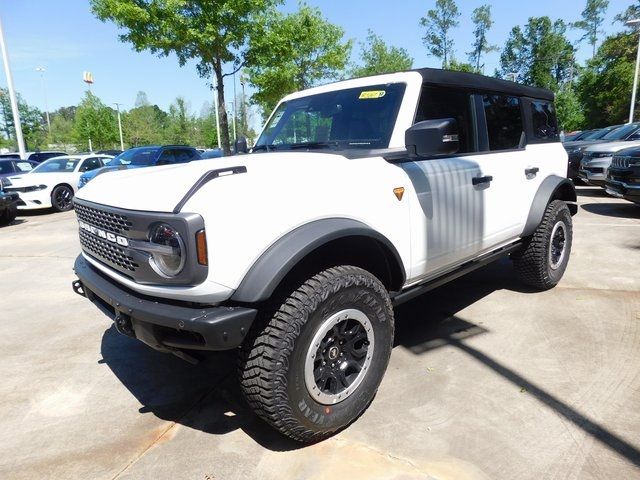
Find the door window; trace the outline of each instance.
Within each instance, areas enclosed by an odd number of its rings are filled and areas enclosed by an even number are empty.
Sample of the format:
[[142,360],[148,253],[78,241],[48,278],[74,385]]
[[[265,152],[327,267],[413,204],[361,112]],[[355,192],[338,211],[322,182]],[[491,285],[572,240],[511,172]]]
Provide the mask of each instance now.
[[81,172],[84,172],[93,170],[101,167],[102,165],[101,159],[97,157],[93,157],[85,160],[83,164],[80,169]]
[[514,149],[519,148],[523,132],[523,128],[522,117],[519,98],[511,96],[501,95],[483,95],[483,101],[486,119],[489,143],[489,147],[491,151]]
[[470,93],[465,92],[448,88],[425,86],[422,90],[421,96],[416,115],[415,122],[439,119],[452,118],[456,120],[458,129],[459,141],[459,153],[466,153],[478,151],[477,144],[475,140],[473,116],[471,106],[472,99]]
[[175,151],[176,150],[171,149],[163,151],[156,163],[156,165],[160,166],[161,165],[167,165],[176,163],[176,158]]
[[533,134],[535,138],[544,141],[557,141],[559,137],[556,114],[555,109],[553,104],[549,102],[535,100],[531,102],[531,107]]

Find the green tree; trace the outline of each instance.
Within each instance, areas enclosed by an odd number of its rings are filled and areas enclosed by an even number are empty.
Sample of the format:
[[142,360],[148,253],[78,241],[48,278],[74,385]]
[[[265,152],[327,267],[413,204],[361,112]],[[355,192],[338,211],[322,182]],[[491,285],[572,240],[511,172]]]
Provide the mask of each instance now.
[[604,16],[609,4],[609,0],[588,0],[585,7],[581,14],[582,19],[571,24],[572,27],[584,31],[584,34],[580,40],[580,41],[587,40],[592,47],[592,57],[595,56],[598,37],[598,35],[603,32],[599,29],[604,21]]
[[362,65],[354,68],[352,71],[352,76],[357,77],[362,77],[411,69],[413,64],[413,59],[404,48],[400,48],[393,46],[388,46],[381,37],[368,30],[366,43],[361,43],[361,52],[360,54]]
[[512,29],[501,55],[499,75],[505,78],[510,77],[512,73],[516,74],[516,79],[520,82],[557,91],[563,84],[571,80],[577,68],[575,61],[575,49],[565,36],[567,26],[562,20],[553,21],[548,17],[544,17],[531,17],[523,30],[518,25]]
[[477,73],[478,71],[475,66],[469,63],[459,62],[454,58],[449,63],[446,68],[447,70],[451,70],[472,73]]
[[149,50],[160,56],[176,55],[180,66],[184,66],[189,60],[196,60],[198,74],[203,78],[215,77],[217,88],[217,99],[220,117],[221,139],[225,153],[230,153],[228,116],[225,108],[224,77],[233,72],[223,73],[224,63],[233,63],[236,70],[247,60],[245,46],[249,38],[259,25],[259,13],[272,9],[278,0],[94,0],[90,0],[92,12],[102,21],[112,21],[127,32],[119,36],[122,41],[131,42],[137,51]]
[[135,104],[135,107],[122,115],[123,133],[126,143],[131,146],[147,145],[164,143],[164,133],[167,116],[167,113],[163,111],[156,105],[152,105],[148,100],[145,92],[138,92]]
[[327,21],[319,10],[302,3],[294,14],[284,15],[279,12],[272,12],[264,16],[264,28],[262,32],[253,36],[250,41],[249,49],[251,53],[250,66],[246,71],[249,82],[258,90],[253,96],[253,101],[261,107],[263,114],[268,115],[282,96],[295,91],[305,89],[315,85],[320,81],[338,78],[345,68],[352,48],[352,40],[343,41],[344,32],[342,28]]
[[567,85],[559,90],[556,96],[555,104],[557,112],[558,122],[561,130],[568,131],[573,131],[583,128],[585,121],[585,116],[583,107],[574,89],[571,85]]
[[175,144],[191,144],[193,135],[193,121],[189,112],[189,108],[186,100],[182,97],[177,97],[175,101],[169,106],[169,114],[167,120],[167,131],[166,136],[168,143]]
[[[636,0],[632,5],[628,7],[625,11],[618,14],[614,17],[614,22],[618,22],[624,24],[628,21],[640,18],[640,0]],[[636,30],[640,28],[640,25],[636,24],[631,26],[627,26],[632,30]]]
[[73,124],[73,138],[80,149],[89,150],[89,139],[94,150],[108,148],[112,148],[118,140],[118,136],[117,121],[113,110],[105,105],[101,100],[89,91],[87,91],[79,106],[77,107]]
[[[24,141],[26,149],[38,149],[46,145],[46,139],[47,135],[44,116],[40,110],[27,104],[19,93],[17,97],[18,108]],[[17,142],[15,134],[15,128],[8,90],[3,87],[0,91],[0,107],[1,123],[0,130],[4,132],[8,141],[7,144],[17,148]]]
[[627,32],[614,35],[606,38],[598,49],[594,58],[588,62],[586,69],[581,73],[576,86],[578,97],[584,109],[586,127],[598,127],[626,122],[628,118],[630,94],[632,89],[637,43],[637,34]]
[[494,22],[491,17],[491,5],[483,5],[473,10],[472,20],[474,24],[474,37],[473,50],[468,54],[470,63],[474,66],[477,72],[482,72],[484,69],[484,64],[480,65],[483,54],[499,50],[497,46],[490,44],[487,38],[487,33],[491,28]]
[[454,41],[450,34],[450,30],[458,26],[460,14],[458,7],[454,0],[436,0],[436,8],[428,10],[426,16],[421,18],[420,25],[425,28],[425,34],[423,38],[423,43],[427,48],[428,54],[441,59],[443,68],[447,67],[451,57],[453,57],[453,51]]

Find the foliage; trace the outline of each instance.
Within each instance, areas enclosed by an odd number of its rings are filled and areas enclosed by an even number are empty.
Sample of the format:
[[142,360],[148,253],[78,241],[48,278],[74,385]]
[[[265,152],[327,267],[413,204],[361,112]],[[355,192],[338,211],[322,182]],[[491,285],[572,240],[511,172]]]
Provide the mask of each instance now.
[[342,28],[332,24],[324,18],[320,10],[301,3],[297,12],[287,15],[275,11],[264,15],[261,23],[265,28],[250,39],[250,66],[247,70],[248,82],[257,89],[252,100],[261,107],[263,114],[268,115],[282,97],[291,92],[308,88],[323,80],[338,78],[346,66],[352,47],[352,40],[343,41],[344,32]]
[[494,22],[491,17],[491,5],[482,5],[473,10],[472,20],[474,24],[474,37],[473,50],[468,54],[470,63],[474,66],[476,72],[482,72],[484,69],[484,64],[481,65],[482,54],[500,50],[497,46],[490,44],[487,39],[487,33],[491,28]]
[[89,139],[94,150],[112,148],[118,142],[118,136],[117,121],[113,110],[105,105],[101,100],[89,91],[87,91],[79,106],[77,107],[73,124],[73,136],[75,141],[79,146],[81,150],[89,150]]
[[574,55],[574,48],[565,35],[567,27],[561,19],[552,22],[550,18],[546,17],[531,17],[523,30],[520,26],[513,27],[500,57],[500,67],[499,74],[504,78],[515,72],[517,81],[527,84],[551,89],[556,91],[565,83],[570,81],[577,68]]
[[574,131],[583,128],[585,121],[585,117],[583,109],[578,97],[573,87],[569,85],[567,85],[558,92],[556,96],[555,104],[557,112],[558,122],[561,130],[568,131]]
[[246,61],[244,48],[249,38],[259,26],[259,13],[269,11],[278,0],[90,0],[92,12],[102,21],[112,21],[127,32],[120,35],[121,40],[132,44],[137,51],[149,50],[160,56],[176,55],[180,66],[184,66],[189,60],[196,60],[199,76],[208,79],[215,75],[217,87],[217,99],[220,116],[221,138],[225,152],[230,153],[228,121],[225,105],[223,64],[231,61],[236,66]]
[[477,73],[476,67],[470,63],[460,62],[454,59],[452,59],[446,68],[448,70],[452,70],[471,73]]
[[587,40],[592,47],[592,57],[595,56],[596,50],[596,44],[598,39],[598,35],[603,32],[599,29],[604,21],[604,16],[609,4],[609,0],[588,0],[585,8],[581,13],[582,19],[571,24],[571,26],[584,31],[584,34],[580,40],[580,41]]
[[[45,120],[43,114],[38,108],[28,105],[19,94],[16,94],[23,136],[27,150],[32,149],[38,149],[46,143],[46,131]],[[0,130],[6,135],[7,145],[18,147],[15,133],[15,129],[9,94],[7,88],[0,88]]]
[[629,103],[632,87],[635,58],[637,46],[637,38],[635,34],[627,33],[620,33],[605,39],[599,48],[594,58],[588,62],[587,67],[580,77],[576,89],[579,99],[583,106],[586,120],[586,127],[598,127],[622,123],[628,120]]
[[366,43],[361,43],[361,52],[360,54],[362,65],[354,68],[350,74],[354,77],[362,77],[411,69],[413,64],[413,60],[405,49],[387,45],[381,37],[369,29],[366,41]]
[[[640,18],[640,0],[636,0],[633,4],[628,7],[625,11],[618,14],[614,17],[614,22],[618,22],[624,24],[628,21]],[[637,30],[640,26],[640,25],[635,25],[628,27],[633,30]]]
[[428,54],[441,59],[443,68],[447,67],[451,57],[453,57],[453,51],[454,41],[450,34],[450,30],[458,26],[460,14],[459,10],[454,0],[436,0],[436,8],[428,10],[426,17],[421,18],[420,23],[425,29],[425,34],[423,38],[423,43],[427,48]]

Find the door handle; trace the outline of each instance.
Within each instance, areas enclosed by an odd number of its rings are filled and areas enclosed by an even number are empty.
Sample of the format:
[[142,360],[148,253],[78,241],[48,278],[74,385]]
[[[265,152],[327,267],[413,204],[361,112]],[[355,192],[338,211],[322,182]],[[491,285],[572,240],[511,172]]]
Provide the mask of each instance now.
[[528,179],[534,178],[539,171],[539,169],[540,168],[536,167],[525,168],[525,174]]
[[493,180],[493,176],[483,176],[479,177],[473,177],[472,180],[472,184],[474,185],[478,185],[482,184],[489,183]]

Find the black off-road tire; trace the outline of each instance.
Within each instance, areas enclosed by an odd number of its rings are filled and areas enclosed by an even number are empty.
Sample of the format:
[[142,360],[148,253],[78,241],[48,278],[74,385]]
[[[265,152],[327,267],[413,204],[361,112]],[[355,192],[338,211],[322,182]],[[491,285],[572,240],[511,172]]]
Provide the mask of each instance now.
[[[572,220],[570,212],[565,202],[558,200],[551,201],[545,211],[541,222],[532,235],[524,241],[523,249],[511,256],[516,271],[521,280],[528,285],[541,290],[545,290],[555,287],[561,279],[566,269],[570,255],[572,243]],[[555,229],[560,228],[561,223],[564,227],[564,253],[555,266],[551,260],[552,238]]]
[[18,213],[17,207],[15,204],[5,209],[0,215],[0,225],[8,225],[14,221]]
[[[352,266],[341,266],[328,269],[311,277],[291,293],[272,315],[258,323],[246,339],[239,356],[239,376],[244,395],[251,408],[262,418],[282,433],[298,441],[311,442],[322,440],[347,426],[361,415],[373,399],[385,372],[393,345],[394,320],[391,302],[387,291],[378,279],[363,269]],[[370,323],[374,344],[368,369],[362,369],[363,376],[361,381],[346,398],[331,405],[320,403],[313,398],[305,382],[305,361],[313,350],[314,337],[331,316],[346,309],[357,309],[365,314]]]
[[73,202],[74,192],[72,188],[66,185],[57,185],[53,190],[51,194],[52,208],[57,212],[65,212],[71,210],[73,207]]

